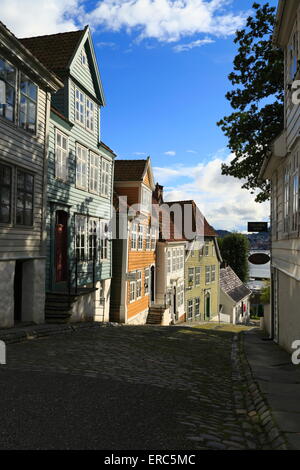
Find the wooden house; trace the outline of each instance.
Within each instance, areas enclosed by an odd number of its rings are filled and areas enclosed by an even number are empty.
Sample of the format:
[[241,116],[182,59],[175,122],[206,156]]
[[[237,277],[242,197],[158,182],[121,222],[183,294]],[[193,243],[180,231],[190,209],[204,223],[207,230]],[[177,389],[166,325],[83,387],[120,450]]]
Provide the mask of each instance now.
[[89,27],[85,27],[83,30],[58,34],[22,39],[22,44],[34,53],[43,64],[56,74],[63,82],[63,88],[52,94],[49,130],[49,148],[46,227],[47,231],[47,267],[46,284],[47,288],[46,315],[47,321],[74,321],[92,319],[103,321],[109,318],[111,271],[111,244],[109,234],[109,226],[112,215],[114,152],[101,141],[100,109],[105,105],[104,94],[91,34]]

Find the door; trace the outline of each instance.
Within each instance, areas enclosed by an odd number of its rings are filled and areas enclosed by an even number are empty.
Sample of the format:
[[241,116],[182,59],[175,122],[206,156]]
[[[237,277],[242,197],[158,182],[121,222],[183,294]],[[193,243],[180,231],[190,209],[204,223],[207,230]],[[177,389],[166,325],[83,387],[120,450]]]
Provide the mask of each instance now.
[[68,220],[68,214],[64,211],[56,211],[55,237],[55,281],[58,283],[67,281],[68,263],[68,228],[67,224]]
[[23,270],[23,263],[20,261],[16,261],[15,267],[14,286],[14,322],[17,323],[22,321],[22,292]]
[[153,265],[151,268],[151,275],[150,290],[151,288],[150,295],[151,303],[154,304],[155,302],[155,268]]
[[210,319],[210,311],[211,303],[210,294],[208,291],[205,295],[205,315],[206,319]]

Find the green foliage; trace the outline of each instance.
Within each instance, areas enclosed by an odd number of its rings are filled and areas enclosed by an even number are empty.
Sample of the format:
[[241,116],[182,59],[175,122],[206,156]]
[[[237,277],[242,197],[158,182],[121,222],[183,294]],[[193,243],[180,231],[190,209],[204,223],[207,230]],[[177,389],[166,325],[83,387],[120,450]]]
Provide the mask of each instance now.
[[271,143],[283,129],[284,109],[283,101],[284,97],[284,61],[283,52],[272,44],[272,37],[275,20],[275,7],[270,7],[268,3],[261,5],[254,3],[253,8],[255,12],[254,16],[248,18],[245,29],[236,32],[235,43],[239,45],[238,52],[234,60],[233,72],[228,77],[234,89],[225,95],[234,111],[230,116],[225,116],[218,124],[228,138],[228,145],[234,156],[231,162],[222,166],[222,174],[230,175],[245,181],[242,187],[251,191],[260,190],[256,198],[259,203],[269,198],[270,188],[267,182],[258,182],[258,176],[263,160],[267,153]]
[[261,302],[265,304],[270,304],[270,299],[271,287],[269,282],[267,282],[266,281],[265,286],[262,291],[260,297]]
[[248,257],[250,245],[248,240],[246,236],[242,234],[237,233],[233,233],[226,236],[222,239],[220,244],[220,238],[218,241],[223,261],[231,267],[242,281],[245,282],[248,280],[249,269],[248,264]]

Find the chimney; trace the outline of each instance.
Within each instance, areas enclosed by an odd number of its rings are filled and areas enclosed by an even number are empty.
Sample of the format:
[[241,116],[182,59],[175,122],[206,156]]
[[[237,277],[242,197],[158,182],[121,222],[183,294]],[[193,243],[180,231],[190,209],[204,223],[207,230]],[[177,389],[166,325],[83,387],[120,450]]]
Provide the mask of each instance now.
[[161,204],[164,202],[163,199],[163,189],[165,188],[157,183],[156,184],[154,194],[154,195],[160,205]]

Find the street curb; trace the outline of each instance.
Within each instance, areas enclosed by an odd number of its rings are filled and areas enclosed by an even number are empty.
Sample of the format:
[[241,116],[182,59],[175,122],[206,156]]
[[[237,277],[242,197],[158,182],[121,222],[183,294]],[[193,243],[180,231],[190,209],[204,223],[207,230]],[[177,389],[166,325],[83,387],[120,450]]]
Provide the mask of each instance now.
[[236,340],[238,344],[241,367],[246,381],[249,401],[252,402],[251,410],[248,414],[253,422],[256,422],[266,435],[268,439],[270,447],[269,450],[288,450],[289,448],[288,443],[284,434],[278,426],[272,414],[272,410],[260,389],[259,385],[254,378],[250,364],[247,358],[244,346],[244,333],[241,333]]
[[96,328],[111,327],[122,326],[122,324],[111,322],[80,322],[82,323],[58,324],[53,324],[33,325],[29,327],[19,328],[12,328],[5,330],[0,331],[0,340],[6,344],[10,344],[22,342],[28,340],[36,339],[53,335],[66,334],[74,333],[83,329]]

